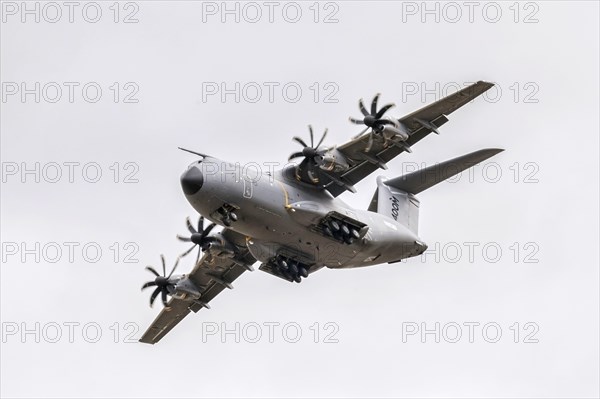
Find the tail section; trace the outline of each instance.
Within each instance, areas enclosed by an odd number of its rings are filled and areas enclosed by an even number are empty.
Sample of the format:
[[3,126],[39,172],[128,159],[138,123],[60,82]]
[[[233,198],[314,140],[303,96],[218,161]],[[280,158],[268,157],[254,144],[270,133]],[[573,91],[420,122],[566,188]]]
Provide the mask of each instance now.
[[484,149],[431,166],[409,174],[388,180],[378,177],[377,181],[378,187],[368,209],[371,211],[386,215],[406,226],[414,233],[418,235],[418,224],[419,202],[415,195],[499,153],[503,149]]
[[414,233],[418,235],[419,200],[412,194],[389,186],[381,175],[377,180],[378,187],[376,191],[369,210],[385,215],[395,220],[401,224],[407,227]]

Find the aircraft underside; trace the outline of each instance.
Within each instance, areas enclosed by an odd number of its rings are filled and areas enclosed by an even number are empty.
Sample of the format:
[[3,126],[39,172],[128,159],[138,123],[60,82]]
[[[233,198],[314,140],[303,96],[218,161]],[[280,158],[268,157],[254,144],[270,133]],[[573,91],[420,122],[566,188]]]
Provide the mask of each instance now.
[[[194,208],[212,222],[223,225],[228,224],[228,228],[245,236],[247,247],[256,260],[262,263],[259,269],[290,281],[297,281],[322,267],[335,268],[349,268],[366,266],[395,261],[422,253],[427,247],[404,226],[390,218],[377,213],[350,208],[340,200],[331,197],[321,192],[307,192],[294,184],[264,176],[253,183],[252,195],[237,197],[235,202],[222,200],[236,191],[247,189],[248,182],[238,181],[232,178],[228,183],[226,174],[213,173],[204,179],[203,186],[194,196],[188,198]],[[201,163],[195,163],[191,167],[212,171],[224,162],[210,157]],[[211,179],[216,180],[212,190],[205,188],[211,186]],[[276,178],[283,180],[281,172]],[[231,211],[235,216],[232,222]]]
[[[210,306],[212,299],[225,289],[232,289],[234,281],[258,262],[261,270],[290,282],[299,282],[323,267],[334,269],[362,267],[394,262],[421,254],[428,248],[419,237],[418,228],[420,202],[415,195],[502,151],[498,149],[481,150],[398,177],[387,180],[380,176],[368,209],[355,209],[337,197],[346,192],[356,192],[355,185],[376,171],[387,170],[387,163],[402,153],[411,152],[413,146],[431,133],[439,134],[441,126],[449,122],[448,115],[491,88],[493,84],[481,81],[398,119],[383,115],[394,105],[378,106],[379,94],[373,98],[369,110],[360,99],[359,106],[362,117],[349,119],[353,124],[365,126],[362,131],[345,144],[331,147],[323,145],[328,130],[316,141],[313,130],[309,125],[310,141],[294,136],[294,140],[303,150],[292,153],[288,160],[298,162],[278,171],[249,171],[237,164],[190,150],[184,150],[200,157],[181,175],[181,185],[187,200],[201,216],[195,225],[187,218],[188,236],[178,236],[179,240],[191,244],[167,274],[165,258],[161,256],[162,274],[152,267],[146,268],[156,277],[142,287],[156,287],[150,297],[150,305],[160,294],[164,307],[140,341],[155,344],[188,314]],[[181,259],[194,251],[198,255],[190,273],[182,275],[173,275]],[[205,226],[205,218],[212,223]]]

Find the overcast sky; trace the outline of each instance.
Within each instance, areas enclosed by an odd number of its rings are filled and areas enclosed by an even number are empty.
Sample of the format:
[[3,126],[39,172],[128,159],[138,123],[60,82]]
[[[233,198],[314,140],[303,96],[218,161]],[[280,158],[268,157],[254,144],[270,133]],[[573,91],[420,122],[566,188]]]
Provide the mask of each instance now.
[[[5,397],[142,397],[321,396],[598,397],[599,370],[598,175],[599,3],[558,1],[517,3],[327,2],[227,3],[228,14],[220,2],[147,2],[119,3],[28,3],[2,2],[1,53],[2,108],[1,127],[2,188],[1,193],[1,394]],[[422,193],[419,236],[430,246],[427,255],[403,262],[354,270],[321,270],[297,286],[262,272],[245,273],[207,309],[189,316],[155,347],[135,342],[161,309],[148,307],[149,292],[140,293],[140,286],[152,277],[143,267],[158,264],[162,252],[170,265],[185,248],[174,236],[185,231],[185,216],[197,217],[180,190],[179,175],[195,157],[176,149],[180,146],[238,162],[283,162],[299,148],[291,136],[306,136],[309,123],[319,132],[329,127],[328,144],[341,144],[360,131],[346,119],[359,114],[357,100],[382,92],[381,103],[395,102],[391,115],[399,117],[479,79],[495,82],[497,87],[451,115],[440,136],[431,135],[381,171],[357,185],[358,193],[341,196],[351,206],[367,208],[379,173],[389,177],[483,148],[495,147],[507,150],[467,173]],[[181,264],[182,272],[191,269],[191,257]]]

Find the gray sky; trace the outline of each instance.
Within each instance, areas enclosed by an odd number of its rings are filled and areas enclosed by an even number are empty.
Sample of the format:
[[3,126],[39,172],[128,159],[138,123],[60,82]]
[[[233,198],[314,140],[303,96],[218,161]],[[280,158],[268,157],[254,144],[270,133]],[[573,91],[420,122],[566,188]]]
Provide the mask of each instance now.
[[[598,397],[599,393],[598,127],[598,3],[557,1],[516,3],[324,2],[227,3],[232,14],[224,13],[221,2],[76,3],[71,10],[62,3],[27,3],[29,15],[19,2],[2,2],[1,53],[2,262],[1,273],[1,395],[5,397],[322,396]],[[127,342],[128,334],[136,340],[157,314],[139,288],[150,276],[143,266],[157,263],[162,252],[170,264],[185,247],[174,236],[185,231],[185,216],[197,217],[180,190],[179,175],[195,157],[177,150],[178,145],[237,162],[284,162],[297,147],[290,137],[307,134],[306,124],[329,129],[328,144],[343,143],[359,131],[346,120],[359,114],[356,100],[382,92],[382,102],[396,102],[390,114],[399,117],[479,79],[497,82],[496,88],[451,115],[440,136],[429,136],[408,153],[390,163],[387,178],[488,146],[507,149],[469,173],[422,193],[419,233],[430,248],[426,256],[400,263],[353,270],[322,270],[296,286],[261,272],[247,273],[212,303],[214,309],[189,316],[159,344],[151,346]],[[342,197],[348,204],[366,209],[375,188],[375,174]],[[222,335],[223,328],[234,330],[238,322],[240,334]],[[192,268],[189,259],[179,267]]]

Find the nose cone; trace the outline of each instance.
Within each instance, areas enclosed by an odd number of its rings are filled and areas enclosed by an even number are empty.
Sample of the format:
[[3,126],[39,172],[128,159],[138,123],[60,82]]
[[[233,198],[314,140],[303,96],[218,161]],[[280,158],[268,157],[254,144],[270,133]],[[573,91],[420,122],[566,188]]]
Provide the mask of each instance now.
[[204,181],[202,173],[198,168],[194,166],[182,174],[181,179],[181,183],[183,190],[186,195],[192,195],[198,192],[202,186]]

